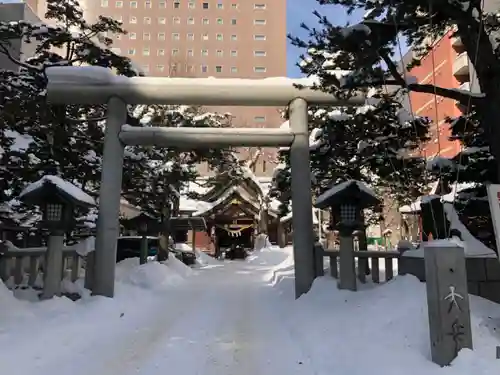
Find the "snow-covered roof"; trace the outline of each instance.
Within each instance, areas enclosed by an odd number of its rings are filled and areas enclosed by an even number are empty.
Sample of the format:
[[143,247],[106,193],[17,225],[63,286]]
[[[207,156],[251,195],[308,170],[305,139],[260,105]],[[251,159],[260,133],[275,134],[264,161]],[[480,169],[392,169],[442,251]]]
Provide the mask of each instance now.
[[378,198],[374,191],[361,181],[353,180],[349,180],[335,185],[326,191],[317,198],[315,205],[318,206],[322,205],[326,201],[333,196],[350,187],[351,185],[356,184],[359,190],[367,194],[372,197],[376,200],[378,200]]
[[[446,202],[443,206],[447,218],[450,223],[450,229],[459,231],[461,235],[462,241],[457,236],[450,239],[430,241],[430,244],[442,246],[456,246],[463,247],[466,257],[472,258],[473,257],[479,257],[496,258],[497,256],[496,252],[486,246],[480,241],[474,237],[461,221],[457,213],[452,204]],[[425,242],[419,249],[406,251],[403,256],[412,257],[424,257],[424,252]]]
[[417,213],[421,211],[421,204],[428,202],[433,199],[440,197],[442,202],[453,203],[455,200],[458,193],[463,190],[476,187],[478,185],[475,183],[467,183],[453,184],[451,187],[451,192],[447,194],[440,196],[435,194],[438,184],[436,183],[430,194],[418,198],[413,202],[411,204],[402,206],[399,208],[399,212],[405,214]]
[[88,206],[95,206],[96,204],[95,200],[81,189],[75,185],[70,182],[63,179],[57,176],[51,175],[46,175],[39,180],[26,186],[22,192],[20,193],[19,198],[25,197],[32,193],[41,188],[46,184],[50,184],[56,187],[58,191],[71,197],[82,204]]
[[260,210],[260,208],[257,204],[247,197],[245,193],[241,191],[240,187],[236,185],[231,187],[224,192],[218,199],[213,202],[207,203],[204,206],[204,207],[193,213],[193,216],[200,216],[205,214],[209,212],[216,207],[222,203],[227,199],[233,194],[237,192],[243,200],[251,205],[258,210]]

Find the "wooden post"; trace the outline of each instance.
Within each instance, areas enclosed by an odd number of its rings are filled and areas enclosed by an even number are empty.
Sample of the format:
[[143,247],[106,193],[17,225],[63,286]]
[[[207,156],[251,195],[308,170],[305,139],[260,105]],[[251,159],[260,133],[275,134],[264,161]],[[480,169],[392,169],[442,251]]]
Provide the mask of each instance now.
[[340,265],[339,266],[340,270],[339,275],[339,281],[338,285],[339,289],[345,289],[353,291],[357,291],[356,275],[355,266],[354,245],[352,236],[346,236],[345,234],[341,234],[340,241],[339,261]]
[[457,246],[444,246],[436,244],[427,244],[424,249],[427,296],[432,361],[441,366],[446,366],[450,364],[462,348],[473,348],[472,341],[469,300],[468,295],[464,249]]
[[314,246],[315,267],[315,277],[324,276],[324,251],[323,247],[320,242],[316,242]]
[[192,229],[192,234],[191,232],[192,238],[192,245],[193,253],[195,253],[196,247],[196,230],[194,229]]
[[91,290],[93,289],[93,285],[95,268],[95,250],[90,252],[86,255],[85,274],[84,286],[86,289]]

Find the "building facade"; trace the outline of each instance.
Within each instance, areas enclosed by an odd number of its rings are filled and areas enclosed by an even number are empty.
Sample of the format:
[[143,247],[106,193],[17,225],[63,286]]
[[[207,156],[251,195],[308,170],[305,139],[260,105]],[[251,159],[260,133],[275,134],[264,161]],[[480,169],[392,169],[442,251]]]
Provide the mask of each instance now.
[[[23,20],[31,22],[39,22],[40,20],[32,9],[24,3],[4,3],[0,2],[0,22],[7,22]],[[10,54],[14,59],[23,61],[24,59],[33,55],[36,48],[36,43],[24,43],[19,39],[15,40],[10,40]],[[20,67],[19,65],[12,61],[4,54],[0,52],[0,69],[12,70],[17,71]]]
[[[128,35],[115,35],[114,49],[117,53],[129,57],[149,76],[240,78],[259,79],[269,77],[286,77],[286,0],[99,0],[85,1],[79,0],[89,21],[100,15],[108,16],[122,22]],[[278,127],[282,124],[280,108],[268,107],[231,107],[215,108],[211,107],[206,110],[231,113],[233,117],[233,125],[237,127]],[[255,164],[254,171],[257,175],[270,176],[275,166],[276,153],[271,150],[264,150]],[[46,10],[46,0],[26,0],[38,14],[43,15]],[[242,158],[247,159],[253,154],[255,150],[241,150]]]

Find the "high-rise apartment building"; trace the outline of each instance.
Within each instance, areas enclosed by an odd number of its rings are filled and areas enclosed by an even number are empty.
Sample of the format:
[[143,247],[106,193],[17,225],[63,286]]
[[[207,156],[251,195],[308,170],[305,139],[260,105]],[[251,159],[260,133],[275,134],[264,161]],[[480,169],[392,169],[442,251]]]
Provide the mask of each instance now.
[[[89,0],[85,1],[79,0],[89,20],[101,15],[109,16],[122,22],[129,34],[115,37],[114,49],[117,53],[129,57],[149,76],[244,78],[256,79],[270,77],[286,77],[286,0]],[[234,116],[233,123],[235,127],[279,127],[282,122],[279,108],[267,107],[226,107],[209,109],[224,112],[229,112]],[[255,168],[258,175],[272,175],[275,152],[263,152]],[[46,6],[45,0],[26,0],[40,14],[44,14]]]

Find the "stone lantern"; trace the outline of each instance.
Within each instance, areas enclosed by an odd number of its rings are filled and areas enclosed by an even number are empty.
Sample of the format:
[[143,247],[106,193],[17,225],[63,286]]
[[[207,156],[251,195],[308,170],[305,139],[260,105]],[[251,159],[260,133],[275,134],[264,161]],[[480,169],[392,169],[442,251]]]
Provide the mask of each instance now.
[[75,185],[56,176],[49,175],[27,186],[20,194],[19,200],[30,206],[39,206],[42,212],[42,226],[49,231],[49,236],[46,255],[44,278],[44,287],[42,298],[46,299],[61,294],[61,285],[63,261],[64,233],[74,228],[76,223],[75,218],[75,209],[79,207],[87,209],[95,205],[95,200]]
[[372,190],[362,182],[354,180],[351,180],[335,185],[319,196],[316,200],[315,207],[321,209],[331,209],[332,229],[339,231],[340,239],[340,251],[339,255],[340,261],[340,276],[339,289],[357,290],[356,282],[355,261],[353,238],[353,232],[357,230],[365,230],[363,213],[363,209],[379,205],[380,201]]
[[147,257],[149,252],[148,241],[147,237],[149,232],[159,229],[159,221],[151,215],[144,212],[141,212],[140,214],[126,221],[126,225],[130,228],[136,230],[141,237],[140,260],[140,264],[145,264],[147,261]]

